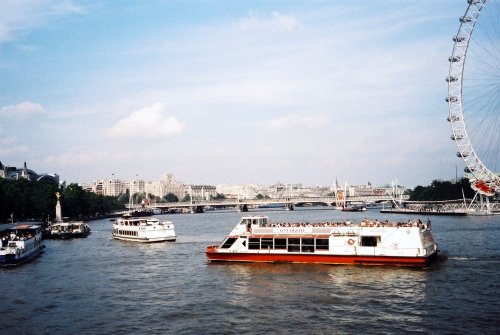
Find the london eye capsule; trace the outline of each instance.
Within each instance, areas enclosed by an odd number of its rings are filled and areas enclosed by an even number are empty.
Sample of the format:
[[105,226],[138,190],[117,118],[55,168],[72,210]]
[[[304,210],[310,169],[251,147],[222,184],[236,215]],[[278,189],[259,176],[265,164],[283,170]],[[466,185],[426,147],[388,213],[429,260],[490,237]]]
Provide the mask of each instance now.
[[448,117],[447,120],[449,122],[453,122],[451,121],[455,122],[460,120],[460,116],[456,115],[452,115]]
[[449,102],[453,103],[458,101],[458,98],[454,96],[448,96],[450,97],[446,97],[445,101],[448,102]]
[[461,42],[465,41],[466,37],[464,36],[454,36],[453,39],[454,42]]
[[459,21],[462,23],[467,23],[472,21],[474,19],[471,17],[467,16],[463,16],[461,17],[460,17]]
[[453,76],[448,76],[446,79],[447,82],[454,82],[458,80],[458,78]]
[[459,56],[451,56],[448,58],[449,62],[457,62],[461,61],[461,57]]

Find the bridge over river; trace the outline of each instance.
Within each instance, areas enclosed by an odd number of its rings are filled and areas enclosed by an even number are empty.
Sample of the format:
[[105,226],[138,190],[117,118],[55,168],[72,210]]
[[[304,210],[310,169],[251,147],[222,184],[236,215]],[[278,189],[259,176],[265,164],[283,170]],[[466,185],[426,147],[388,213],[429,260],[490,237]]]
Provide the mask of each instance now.
[[[174,209],[186,208],[192,212],[201,213],[208,207],[224,207],[237,208],[239,211],[246,212],[249,208],[263,206],[272,206],[283,205],[289,210],[293,210],[295,206],[299,206],[305,204],[325,204],[329,206],[348,206],[354,204],[360,204],[377,203],[391,201],[395,199],[390,195],[371,195],[369,196],[354,196],[339,200],[339,198],[334,196],[326,197],[293,197],[272,199],[268,198],[264,199],[235,199],[213,200],[195,200],[187,202],[161,203],[150,204],[150,207],[157,209],[163,212],[167,212]],[[402,196],[402,200],[407,200],[409,196]]]

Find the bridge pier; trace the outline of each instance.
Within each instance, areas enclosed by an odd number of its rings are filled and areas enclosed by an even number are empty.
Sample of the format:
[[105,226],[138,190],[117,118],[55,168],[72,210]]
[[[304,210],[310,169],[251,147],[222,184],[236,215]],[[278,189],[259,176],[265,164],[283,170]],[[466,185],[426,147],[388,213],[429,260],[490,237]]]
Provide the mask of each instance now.
[[238,208],[239,212],[248,212],[248,205],[246,204],[242,204],[244,205],[239,205]]
[[294,205],[293,203],[290,203],[286,204],[286,210],[294,210]]
[[191,214],[192,213],[204,213],[204,206],[194,206],[190,207]]

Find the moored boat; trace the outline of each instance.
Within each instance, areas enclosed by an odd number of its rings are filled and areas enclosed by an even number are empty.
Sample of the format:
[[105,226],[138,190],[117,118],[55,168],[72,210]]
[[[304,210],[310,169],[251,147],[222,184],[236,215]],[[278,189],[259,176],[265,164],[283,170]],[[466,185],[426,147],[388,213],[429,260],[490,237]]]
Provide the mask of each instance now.
[[130,210],[122,215],[123,218],[142,217],[148,217],[154,215],[154,210],[150,208],[142,208],[140,209]]
[[20,225],[10,229],[5,230],[1,232],[0,265],[2,266],[17,265],[28,261],[34,258],[40,254],[45,246],[42,241],[42,234],[41,227],[37,225],[31,225],[27,224],[25,225]]
[[400,208],[396,208],[394,209],[382,209],[381,208],[380,213],[391,214],[412,214],[425,215],[448,216],[465,216],[469,214],[466,210],[450,210],[446,211],[442,210],[415,210]]
[[50,234],[48,234],[48,238],[61,239],[87,237],[91,232],[89,225],[84,222],[80,221],[77,222],[73,221],[68,222],[59,222],[51,224],[49,227]]
[[340,210],[342,211],[349,212],[353,212],[366,211],[366,208],[364,207],[352,206],[354,207],[345,207]]
[[171,241],[175,241],[176,239],[174,224],[169,221],[164,221],[162,222],[155,218],[136,218],[121,218],[113,222],[113,229],[112,234],[113,238],[121,240],[142,242],[145,243]]
[[364,220],[360,224],[354,225],[348,221],[340,223],[332,222],[312,223],[271,223],[266,216],[247,216],[241,220],[221,244],[206,247],[206,254],[210,261],[274,262],[341,264],[391,265],[410,266],[424,266],[430,263],[437,255],[439,251],[431,233],[430,220],[425,224],[420,221],[413,221],[402,223],[394,223]]

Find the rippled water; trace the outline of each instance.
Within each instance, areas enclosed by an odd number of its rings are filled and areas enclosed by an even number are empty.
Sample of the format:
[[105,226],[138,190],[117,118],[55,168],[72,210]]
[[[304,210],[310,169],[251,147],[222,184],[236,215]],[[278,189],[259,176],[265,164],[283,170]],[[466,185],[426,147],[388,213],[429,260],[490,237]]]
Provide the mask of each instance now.
[[[235,212],[208,212],[210,213],[158,216],[175,222],[178,242],[145,245],[111,239],[111,222],[104,220],[91,222],[92,233],[87,239],[47,240],[44,254],[32,262],[16,268],[0,270],[0,315],[2,334],[254,334],[266,333],[287,334],[498,334],[500,330],[500,251],[497,243],[500,239],[500,217],[431,217],[434,235],[447,259],[436,262],[427,269],[413,269],[392,267],[340,266],[296,264],[209,264],[203,251],[207,245],[222,240],[243,214]],[[345,213],[322,209],[307,210],[300,209],[293,211],[261,211],[275,221],[360,220],[364,217],[408,220],[411,216],[382,215],[374,210],[362,213]]]

